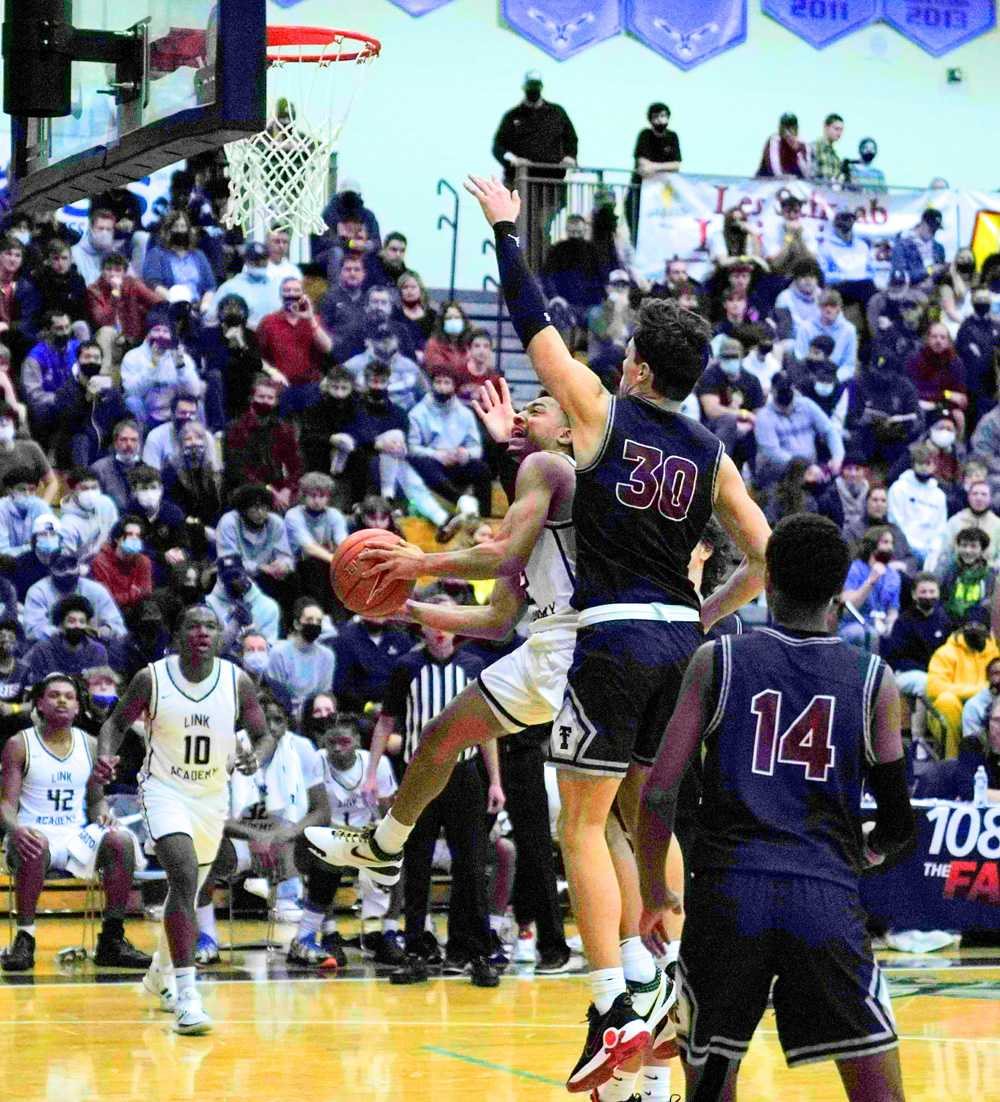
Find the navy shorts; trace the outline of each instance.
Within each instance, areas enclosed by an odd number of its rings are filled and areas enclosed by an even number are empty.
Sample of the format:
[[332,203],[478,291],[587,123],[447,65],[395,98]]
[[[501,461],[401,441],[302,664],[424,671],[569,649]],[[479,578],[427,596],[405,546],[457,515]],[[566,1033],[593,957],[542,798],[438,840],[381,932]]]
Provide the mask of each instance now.
[[731,871],[695,872],[685,898],[686,915],[678,966],[678,1043],[688,1063],[702,1065],[710,1053],[741,1060],[772,996],[779,1039],[789,1066],[822,1060],[858,1057],[894,1048],[898,1042],[886,983],[873,957],[858,892],[820,879]]
[[678,697],[683,675],[695,650],[705,640],[699,623],[652,620],[621,620],[596,623],[579,629],[562,708],[554,723],[550,745],[550,759],[558,766],[605,775],[623,775],[632,761],[649,766],[655,760],[663,734]]

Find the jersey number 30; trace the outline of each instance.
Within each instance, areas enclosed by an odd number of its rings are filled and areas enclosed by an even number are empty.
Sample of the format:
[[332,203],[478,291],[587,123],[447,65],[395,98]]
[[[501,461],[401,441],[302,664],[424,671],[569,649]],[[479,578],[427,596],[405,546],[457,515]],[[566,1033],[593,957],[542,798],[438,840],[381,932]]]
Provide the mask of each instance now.
[[782,693],[775,690],[764,690],[751,699],[751,711],[757,718],[752,772],[773,777],[776,762],[804,767],[806,779],[825,782],[835,762],[836,752],[832,739],[835,698],[828,695],[816,695],[779,738],[782,704]]
[[687,517],[694,494],[698,472],[697,466],[685,457],[673,455],[665,457],[659,448],[626,439],[623,450],[623,458],[635,465],[627,482],[619,482],[616,487],[617,500],[628,507],[645,510],[655,502],[659,513],[668,520],[681,521]]

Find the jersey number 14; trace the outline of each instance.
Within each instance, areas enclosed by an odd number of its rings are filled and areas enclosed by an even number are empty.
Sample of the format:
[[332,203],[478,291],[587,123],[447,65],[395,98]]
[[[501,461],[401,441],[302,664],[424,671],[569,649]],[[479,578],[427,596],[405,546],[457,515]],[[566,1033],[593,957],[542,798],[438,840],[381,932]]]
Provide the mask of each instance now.
[[816,695],[779,737],[783,694],[775,690],[765,690],[754,696],[751,702],[751,711],[757,718],[753,760],[753,773],[773,777],[776,763],[795,765],[803,767],[807,780],[826,781],[835,762],[836,749],[832,741],[835,698],[829,695]]

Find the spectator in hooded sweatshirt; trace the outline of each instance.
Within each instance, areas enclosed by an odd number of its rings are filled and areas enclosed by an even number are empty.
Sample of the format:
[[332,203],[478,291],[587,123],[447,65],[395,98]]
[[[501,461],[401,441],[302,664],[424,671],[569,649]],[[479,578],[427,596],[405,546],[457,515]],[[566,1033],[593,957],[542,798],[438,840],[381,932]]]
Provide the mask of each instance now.
[[874,259],[868,242],[854,234],[855,214],[848,209],[836,212],[833,222],[833,233],[827,236],[819,248],[818,257],[828,287],[837,289],[845,302],[858,304],[865,308],[876,291]]
[[911,380],[882,361],[875,361],[863,367],[861,371],[849,384],[847,415],[845,425],[850,437],[852,450],[866,458],[871,465],[877,463],[892,467],[906,454],[909,445],[920,436],[924,426],[924,419],[916,389]]
[[121,366],[121,382],[127,405],[132,414],[144,427],[146,432],[170,420],[172,400],[180,393],[199,398],[204,394],[205,384],[198,375],[194,361],[188,353],[178,346],[170,327],[161,316],[151,312],[149,319],[150,327],[143,343],[125,354]]
[[26,684],[32,684],[55,672],[80,675],[86,669],[108,665],[108,654],[104,644],[95,640],[88,632],[94,615],[93,604],[85,597],[73,594],[61,599],[52,610],[51,621],[54,630],[50,636],[35,643],[25,656]]
[[88,287],[100,278],[104,259],[115,250],[115,216],[111,211],[99,207],[90,211],[88,219],[88,230],[71,250],[73,263]]
[[978,605],[968,609],[963,621],[931,658],[928,670],[927,694],[929,701],[944,723],[945,729],[945,756],[952,759],[958,754],[963,704],[988,684],[986,671],[990,663],[1000,655],[989,630],[990,611]]
[[89,564],[107,540],[118,517],[118,511],[112,499],[101,492],[97,476],[86,468],[79,467],[71,470],[65,477],[70,493],[61,501],[62,540],[64,550],[76,555],[82,564]]
[[941,604],[939,582],[933,574],[922,572],[914,576],[912,584],[913,601],[910,608],[900,614],[889,636],[880,646],[880,654],[893,669],[900,692],[911,699],[926,699],[927,671],[933,653],[945,642],[951,629],[951,620]]
[[913,554],[921,565],[931,550],[936,546],[947,523],[947,498],[932,474],[934,462],[933,450],[928,444],[918,443],[910,447],[911,468],[904,471],[888,489],[889,520],[901,527]]
[[825,334],[834,339],[834,349],[830,359],[837,365],[839,379],[845,381],[854,376],[857,362],[857,330],[843,315],[843,299],[836,290],[823,291],[819,299],[820,319],[815,323],[805,323],[798,329],[794,350],[796,359],[805,360],[811,340],[817,336]]
[[783,339],[797,339],[799,331],[808,324],[818,326],[820,320],[819,291],[822,273],[815,259],[805,259],[796,262],[791,270],[792,283],[778,295],[775,304],[775,315],[779,324],[779,336]]

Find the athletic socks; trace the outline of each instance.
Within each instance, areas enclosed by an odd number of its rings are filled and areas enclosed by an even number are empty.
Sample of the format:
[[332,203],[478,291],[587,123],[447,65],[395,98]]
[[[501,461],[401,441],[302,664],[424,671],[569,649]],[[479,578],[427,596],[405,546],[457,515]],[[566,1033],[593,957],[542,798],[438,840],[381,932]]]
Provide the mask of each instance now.
[[650,983],[656,977],[656,964],[651,954],[642,942],[641,937],[635,936],[624,940],[620,943],[622,962],[625,977],[630,982],[642,984]]
[[206,905],[197,907],[196,910],[197,922],[199,933],[207,936],[217,943],[218,941],[214,904],[210,902]]
[[668,1102],[671,1096],[670,1091],[671,1070],[669,1066],[644,1067],[636,1084],[636,1091],[644,1102]]
[[303,897],[303,884],[301,878],[296,877],[281,881],[277,886],[276,895],[276,899],[286,899],[297,900]]
[[626,991],[625,973],[622,967],[590,971],[589,976],[593,1003],[600,1014],[606,1013],[611,1007],[617,997]]
[[324,917],[323,912],[319,912],[311,910],[307,906],[304,910],[297,929],[296,940],[303,940],[309,936],[318,934],[322,926]]
[[400,928],[400,924],[398,919],[389,919],[387,918],[382,920],[382,928],[384,933],[390,933],[388,932],[398,933]]
[[36,923],[22,926],[18,924],[17,928],[17,932],[25,932],[34,939],[36,939]]
[[194,966],[174,969],[174,973],[176,980],[178,998],[182,998],[187,993],[193,993],[195,989],[195,980],[196,970]]
[[599,1102],[628,1102],[633,1096],[639,1072],[629,1071],[622,1067],[618,1067],[613,1072],[611,1078],[597,1088],[595,1093]]
[[489,919],[490,929],[498,934],[504,929],[505,922],[506,920],[504,915],[494,915],[490,914]]
[[389,855],[395,855],[401,852],[414,826],[399,823],[390,812],[382,820],[374,832],[373,841],[380,851]]

